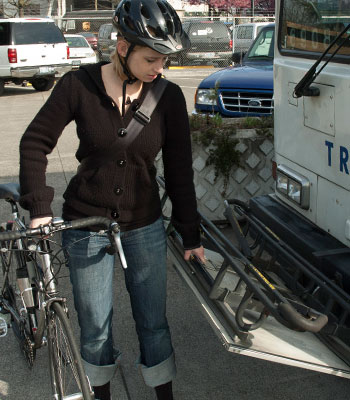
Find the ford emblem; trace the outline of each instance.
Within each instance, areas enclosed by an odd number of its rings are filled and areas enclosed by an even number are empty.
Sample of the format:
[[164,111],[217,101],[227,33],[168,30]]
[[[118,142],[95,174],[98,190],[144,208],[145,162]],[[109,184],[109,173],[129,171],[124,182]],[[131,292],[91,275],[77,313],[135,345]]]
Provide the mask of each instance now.
[[260,100],[249,100],[248,103],[249,106],[256,107],[261,107],[262,105]]

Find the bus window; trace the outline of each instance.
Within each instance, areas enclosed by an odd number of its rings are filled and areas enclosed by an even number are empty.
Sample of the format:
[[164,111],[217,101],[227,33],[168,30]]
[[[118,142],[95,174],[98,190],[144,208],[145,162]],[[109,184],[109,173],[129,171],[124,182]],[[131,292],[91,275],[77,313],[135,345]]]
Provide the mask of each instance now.
[[[312,53],[323,53],[330,43],[336,36],[346,25],[350,24],[350,5],[348,0],[330,0],[326,1],[322,0],[283,0],[281,5],[282,9],[282,15],[280,27],[279,46],[281,53],[304,53],[304,55],[312,57]],[[338,52],[337,57],[346,56],[350,56],[350,41],[347,41]],[[334,51],[336,47],[333,47],[330,52]],[[350,29],[347,33],[349,35]]]

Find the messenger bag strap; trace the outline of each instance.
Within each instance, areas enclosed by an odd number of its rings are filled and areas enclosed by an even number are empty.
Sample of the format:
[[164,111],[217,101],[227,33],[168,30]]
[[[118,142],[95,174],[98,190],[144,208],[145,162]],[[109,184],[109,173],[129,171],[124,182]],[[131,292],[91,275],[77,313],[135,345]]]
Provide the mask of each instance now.
[[119,145],[119,150],[127,148],[136,138],[141,131],[151,120],[151,116],[159,101],[167,85],[168,81],[162,78],[148,91],[141,105],[135,112],[133,116],[126,129],[127,134],[123,140]]
[[113,144],[109,149],[100,154],[96,153],[85,158],[81,162],[78,168],[78,171],[90,169],[95,169],[110,161],[115,160],[115,156],[116,152],[125,150],[137,137],[141,131],[151,120],[151,116],[159,101],[167,85],[168,81],[165,79],[161,78],[148,91],[141,105],[135,112],[126,129],[127,134],[122,140],[118,140],[118,142]]

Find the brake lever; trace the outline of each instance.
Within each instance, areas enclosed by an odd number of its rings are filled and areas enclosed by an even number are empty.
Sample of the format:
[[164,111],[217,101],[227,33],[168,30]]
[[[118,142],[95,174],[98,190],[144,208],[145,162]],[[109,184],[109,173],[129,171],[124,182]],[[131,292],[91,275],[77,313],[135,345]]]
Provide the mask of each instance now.
[[124,252],[121,241],[120,232],[120,231],[116,233],[114,233],[114,240],[117,247],[119,256],[123,269],[127,269],[127,264]]

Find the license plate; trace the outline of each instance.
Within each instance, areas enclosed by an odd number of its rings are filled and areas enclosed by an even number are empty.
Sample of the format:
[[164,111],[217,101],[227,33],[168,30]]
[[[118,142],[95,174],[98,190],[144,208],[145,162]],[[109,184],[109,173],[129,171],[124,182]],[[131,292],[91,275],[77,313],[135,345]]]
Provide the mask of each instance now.
[[204,58],[215,58],[215,53],[214,52],[212,53],[206,53],[204,54]]
[[81,64],[81,60],[73,60],[72,63],[72,65],[80,65]]
[[39,73],[42,74],[54,73],[55,71],[53,67],[49,66],[42,66],[44,67],[39,67]]

